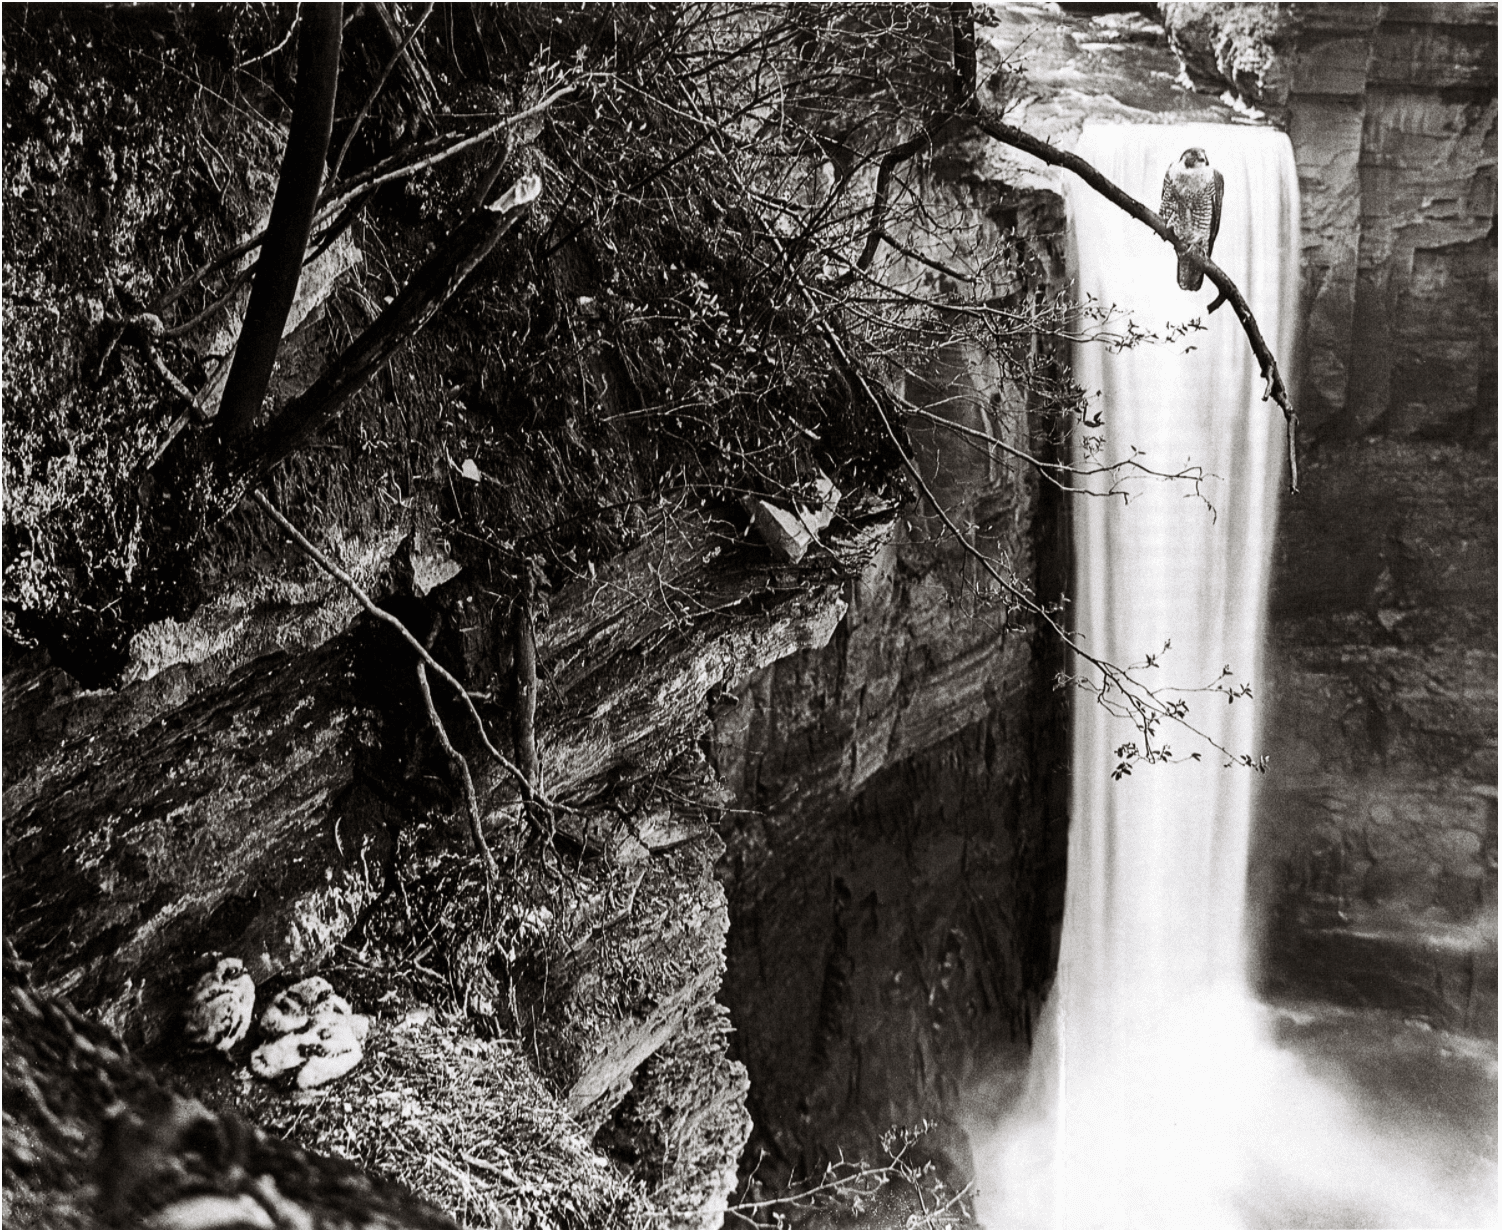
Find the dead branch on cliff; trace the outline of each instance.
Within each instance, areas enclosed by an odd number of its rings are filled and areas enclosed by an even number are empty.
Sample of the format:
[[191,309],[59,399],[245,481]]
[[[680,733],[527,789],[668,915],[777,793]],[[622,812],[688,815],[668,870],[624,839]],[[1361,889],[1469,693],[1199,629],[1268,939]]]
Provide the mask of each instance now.
[[428,680],[426,663],[419,661],[416,666],[416,677],[429,722],[461,785],[472,844],[481,857],[487,875],[493,879],[497,872],[496,864],[484,836],[478,802],[467,759],[453,745],[434,703]]
[[514,751],[519,768],[527,780],[524,797],[530,803],[539,780],[539,768],[535,729],[535,717],[538,692],[537,679],[537,658],[534,611],[536,590],[536,571],[532,560],[526,557],[521,564],[521,573],[513,620],[514,726]]
[[411,29],[401,41],[393,54],[387,61],[353,121],[330,167],[327,178],[330,184],[336,184],[346,156],[358,132],[379,97],[397,64],[406,56],[409,47],[433,12],[434,3],[429,0]]
[[[322,192],[312,226],[322,228],[309,245],[317,255],[352,218],[352,212],[367,203],[377,188],[410,178],[443,163],[542,114],[577,89],[576,82],[559,84],[531,105],[470,134],[447,132],[400,149],[380,162],[342,182],[331,182]],[[263,247],[269,231],[264,227],[203,264],[151,303],[150,313],[159,315],[205,279],[231,263]],[[233,284],[211,306],[188,322],[171,326],[166,335],[172,336],[204,321],[227,304],[243,278],[255,272],[256,264],[237,274]]]
[[[997,449],[1030,467],[1044,480],[1066,494],[1097,497],[1123,494],[1123,489],[1114,482],[1124,471],[1163,481],[1180,481],[1192,484],[1197,494],[1206,476],[1202,466],[1189,466],[1174,472],[1154,469],[1133,457],[1109,464],[1083,466],[1044,460],[1012,445],[989,432],[976,429],[921,408],[905,398],[890,394],[909,419],[921,418],[939,427],[972,439],[989,448]],[[1102,491],[1065,482],[1063,475],[1085,478],[1112,475],[1114,485],[1108,490]]]
[[[1299,491],[1296,445],[1297,418],[1276,361],[1247,302],[1233,280],[1211,260],[1196,251],[1154,212],[1113,183],[1089,162],[980,110],[977,96],[974,15],[969,2],[949,5],[953,70],[948,101],[924,121],[912,137],[886,150],[880,157],[866,224],[864,245],[850,272],[832,285],[840,286],[870,269],[878,248],[884,240],[902,250],[886,233],[892,178],[898,167],[922,151],[929,150],[962,124],[971,125],[995,140],[1076,174],[1090,187],[1149,228],[1204,271],[1220,292],[1208,309],[1212,313],[1224,302],[1230,302],[1258,362],[1265,385],[1263,400],[1273,399],[1285,415],[1291,492]],[[842,178],[839,190],[851,179],[848,171]]]

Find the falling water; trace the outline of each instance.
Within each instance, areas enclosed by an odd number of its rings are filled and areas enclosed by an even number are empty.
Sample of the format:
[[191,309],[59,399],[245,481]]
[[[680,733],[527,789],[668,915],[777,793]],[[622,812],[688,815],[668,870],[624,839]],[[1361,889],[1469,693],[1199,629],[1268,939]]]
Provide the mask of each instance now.
[[[1159,730],[1183,762],[1143,767],[1113,781],[1114,749],[1144,737],[1084,694],[1076,700],[1072,808],[1064,931],[1056,980],[1038,1030],[1025,1093],[997,1131],[975,1132],[981,1217],[993,1230],[1326,1225],[1461,1225],[1409,1144],[1370,1130],[1338,1094],[1264,1039],[1263,1015],[1248,993],[1244,951],[1245,880],[1255,774],[1181,730]],[[1204,469],[1203,501],[1183,482],[1134,481],[1132,498],[1077,498],[1075,625],[1090,653],[1119,664],[1158,661],[1143,677],[1164,695],[1183,688],[1193,724],[1229,753],[1256,753],[1258,732],[1252,703],[1196,690],[1219,680],[1225,667],[1257,691],[1276,496],[1283,466],[1281,414],[1262,393],[1256,362],[1230,309],[1206,315],[1213,285],[1194,295],[1177,289],[1172,250],[1124,213],[1077,182],[1069,192],[1072,244],[1080,294],[1125,311],[1146,331],[1200,316],[1206,327],[1172,342],[1114,350],[1098,343],[1077,346],[1076,375],[1089,394],[1099,390],[1107,456],[1137,455],[1155,470]],[[1156,207],[1164,173],[1184,149],[1199,145],[1225,177],[1224,207],[1214,257],[1243,291],[1269,343],[1286,365],[1292,351],[1298,286],[1299,212],[1296,172],[1288,140],[1273,130],[1222,126],[1112,126],[1087,128],[1078,152],[1131,194]],[[1388,1191],[1396,1169],[1414,1173],[1401,1195]]]

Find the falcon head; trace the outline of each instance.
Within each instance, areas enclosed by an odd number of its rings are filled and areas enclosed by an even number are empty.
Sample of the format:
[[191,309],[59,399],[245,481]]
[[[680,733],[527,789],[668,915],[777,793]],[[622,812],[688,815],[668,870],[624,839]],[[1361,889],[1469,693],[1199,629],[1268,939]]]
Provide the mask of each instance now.
[[1187,168],[1193,168],[1203,165],[1208,166],[1208,158],[1204,150],[1198,147],[1193,147],[1183,152],[1179,161]]

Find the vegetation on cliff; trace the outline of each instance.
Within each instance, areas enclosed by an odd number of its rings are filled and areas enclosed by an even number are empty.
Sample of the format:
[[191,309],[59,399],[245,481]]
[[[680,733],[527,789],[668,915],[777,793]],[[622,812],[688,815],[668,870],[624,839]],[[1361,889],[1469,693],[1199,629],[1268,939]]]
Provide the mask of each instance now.
[[[909,401],[959,345],[983,355],[1018,398],[958,427],[964,446],[1068,487],[1062,437],[1090,422],[1045,344],[1066,322],[1003,217],[984,233],[923,195],[937,151],[1001,125],[1007,75],[979,80],[970,6],[372,5],[344,7],[338,27],[290,6],[31,7],[6,14],[4,33],[4,624],[7,658],[6,927],[40,978],[171,1064],[175,997],[197,952],[234,950],[265,986],[336,959],[385,980],[361,993],[379,1017],[369,1073],[432,1060],[449,1035],[411,1057],[397,1035],[410,999],[447,1014],[445,1028],[521,1039],[552,1103],[508,1128],[512,1148],[570,1115],[655,1186],[650,1195],[681,1221],[725,1198],[727,1154],[745,1134],[743,1073],[725,1059],[723,1010],[713,1005],[726,918],[707,817],[726,805],[697,747],[709,710],[738,678],[833,631],[848,583],[898,509],[927,505],[988,576],[970,597],[1051,621],[1047,604],[932,493],[914,438],[956,426],[942,383],[922,408]],[[304,532],[407,637],[406,645],[285,544],[273,507]],[[797,558],[775,556],[756,535],[757,509],[801,521],[818,546]],[[284,1115],[266,1102],[253,1113],[316,1146],[343,1149],[338,1117]],[[321,176],[308,241],[276,220],[289,178],[309,179]],[[501,877],[454,849],[459,813],[492,845]],[[304,124],[328,120],[326,67],[337,34],[338,79],[327,136],[304,142]],[[643,1194],[604,1183],[600,1207],[628,1223]],[[695,1124],[664,1102],[714,1088],[714,1114]],[[526,1215],[568,1225],[565,1183]],[[177,1077],[224,1102],[238,1095],[190,1064]],[[1176,716],[1141,688],[1123,694],[1148,723]],[[468,1192],[406,1175],[456,1212]],[[359,1160],[398,1170],[373,1128]],[[475,1174],[510,1165],[485,1142]],[[649,1055],[659,1084],[626,1091]],[[261,359],[240,361],[248,329]]]

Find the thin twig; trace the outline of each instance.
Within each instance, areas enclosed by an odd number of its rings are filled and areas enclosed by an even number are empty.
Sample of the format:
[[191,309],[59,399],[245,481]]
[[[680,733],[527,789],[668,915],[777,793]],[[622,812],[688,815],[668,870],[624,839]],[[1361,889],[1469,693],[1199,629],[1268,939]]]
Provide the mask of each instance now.
[[[325,190],[322,204],[314,221],[314,226],[321,226],[359,196],[379,186],[418,173],[508,129],[545,110],[555,102],[574,91],[575,85],[566,85],[544,97],[531,107],[508,117],[475,135],[448,146],[440,146],[415,162],[405,163],[383,172],[373,168],[376,173],[363,173],[344,185],[336,184]],[[205,264],[153,303],[150,311],[159,314],[205,277],[235,259],[261,246],[265,237],[265,229],[255,233]],[[437,143],[430,141],[422,144],[431,146]]]
[[175,338],[184,336],[222,311],[240,290],[244,283],[258,267],[259,260],[250,263],[232,279],[226,291],[216,300],[196,315],[165,330],[163,334],[164,338]]
[[294,12],[293,20],[285,36],[274,47],[235,66],[236,71],[242,70],[262,60],[274,55],[287,45],[296,31],[301,18],[300,10]]
[[[534,787],[539,778],[535,726],[537,694],[537,669],[534,612],[536,579],[532,558],[527,557],[522,560],[519,592],[515,604],[513,627],[513,648],[515,687],[514,708],[514,753],[520,768]],[[532,789],[530,785],[526,797],[531,798]]]
[[190,408],[195,405],[195,395],[170,369],[156,347],[148,342],[145,346],[147,357],[152,366],[178,397]]
[[[414,174],[444,161],[473,146],[488,140],[527,119],[544,111],[558,100],[574,92],[576,85],[569,84],[556,89],[529,108],[511,115],[473,135],[441,149],[415,163],[403,165],[389,172],[359,183],[358,190],[362,191]],[[320,221],[344,205],[350,197],[350,192],[346,192],[325,205],[318,216]]]
[[[493,759],[525,788],[530,786],[524,774],[491,743],[483,723],[466,688],[432,656],[426,648],[399,619],[377,606],[357,583],[297,530],[260,490],[250,492],[253,501],[266,511],[292,541],[325,572],[345,586],[369,614],[392,627],[409,644],[428,667],[449,684],[468,711],[484,746]],[[535,789],[534,796],[550,808],[560,806]]]
[[893,393],[893,398],[907,414],[927,420],[940,427],[995,447],[1030,466],[1043,478],[1065,493],[1092,496],[1118,494],[1116,490],[1104,492],[1064,484],[1055,475],[1061,473],[1084,477],[1116,473],[1128,469],[1135,470],[1147,477],[1171,481],[1182,480],[1199,484],[1205,476],[1203,470],[1198,466],[1175,473],[1154,470],[1133,458],[1087,468],[1060,462],[1045,461],[1011,445],[990,433],[970,427],[924,409]]
[[493,878],[497,873],[498,869],[484,836],[478,802],[467,760],[452,744],[435,706],[428,681],[426,664],[420,660],[416,666],[417,679],[430,723],[462,784],[470,833],[473,845],[482,858],[487,874]]
[[384,68],[355,118],[350,129],[340,147],[328,174],[326,181],[332,184],[337,182],[339,172],[355,136],[381,93],[397,63],[401,60],[411,42],[415,38],[434,9],[434,4],[430,0],[414,25]]
[[889,232],[882,230],[879,234],[880,239],[902,255],[956,280],[973,284],[977,280],[975,276],[951,268],[897,241]]

